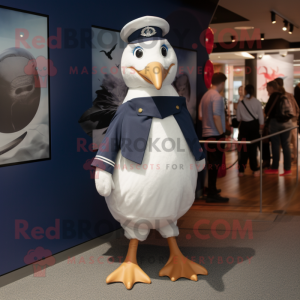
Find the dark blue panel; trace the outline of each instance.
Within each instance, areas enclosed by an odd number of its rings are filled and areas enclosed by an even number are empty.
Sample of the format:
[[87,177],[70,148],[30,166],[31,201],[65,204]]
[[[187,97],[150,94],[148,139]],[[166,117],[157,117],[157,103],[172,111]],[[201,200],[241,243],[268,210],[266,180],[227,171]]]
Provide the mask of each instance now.
[[[1,205],[0,216],[1,239],[0,258],[1,256],[0,275],[21,267],[25,265],[24,258],[30,249],[35,249],[39,246],[49,250],[54,254],[106,233],[119,227],[112,217],[108,210],[104,199],[97,194],[95,187],[94,180],[90,178],[90,170],[85,170],[85,163],[96,154],[88,150],[77,149],[78,139],[86,140],[86,149],[91,142],[91,138],[87,137],[78,124],[78,120],[82,113],[91,106],[91,50],[88,45],[79,40],[81,30],[86,29],[87,34],[93,25],[121,30],[126,23],[138,17],[146,15],[151,15],[163,17],[169,21],[172,29],[169,35],[169,41],[175,46],[179,46],[191,49],[193,44],[197,44],[198,58],[198,66],[203,67],[208,57],[199,39],[201,32],[207,27],[213,11],[197,12],[180,7],[182,2],[178,1],[156,0],[151,1],[151,5],[145,5],[135,1],[73,1],[59,0],[45,1],[1,0],[0,5],[11,6],[18,9],[49,15],[49,35],[57,35],[57,29],[62,28],[62,49],[50,49],[50,57],[57,69],[57,75],[50,78],[51,142],[51,160],[0,168]],[[34,227],[40,227],[44,230],[55,225],[56,218],[60,225],[60,239],[52,239],[45,236],[40,239],[33,238],[31,232]],[[29,239],[15,237],[15,220],[23,220],[28,223],[28,228],[25,232],[29,234]],[[68,46],[64,41],[67,32],[76,34],[78,44]],[[203,80],[203,74],[198,74],[198,100],[206,90]],[[70,238],[62,234],[68,234],[72,235],[72,231],[62,231],[62,225],[75,226],[74,236]],[[70,67],[77,67],[78,74],[70,74]],[[81,229],[85,226],[91,226],[86,235]],[[178,38],[178,34],[183,34],[183,38]],[[88,72],[82,72],[85,66]]]

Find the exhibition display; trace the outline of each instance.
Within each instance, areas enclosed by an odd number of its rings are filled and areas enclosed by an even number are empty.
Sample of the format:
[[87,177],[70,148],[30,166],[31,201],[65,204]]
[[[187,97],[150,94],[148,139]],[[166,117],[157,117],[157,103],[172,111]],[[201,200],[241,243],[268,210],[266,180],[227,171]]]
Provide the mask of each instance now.
[[168,276],[173,282],[182,276],[197,282],[197,274],[207,275],[205,268],[183,257],[177,245],[175,237],[179,234],[177,220],[188,211],[194,201],[197,178],[198,172],[202,171],[205,166],[205,158],[196,134],[191,116],[188,111],[185,98],[179,95],[172,85],[177,72],[178,62],[174,49],[164,37],[169,32],[169,24],[163,19],[157,17],[147,16],[132,21],[123,27],[121,34],[122,40],[128,44],[123,53],[120,65],[124,81],[128,89],[124,102],[118,108],[108,128],[95,158],[92,164],[96,169],[95,179],[97,191],[105,198],[109,209],[115,219],[120,222],[125,231],[125,236],[130,239],[127,257],[121,266],[107,277],[106,283],[117,282],[123,282],[127,289],[131,289],[135,282],[151,283],[150,277],[138,266],[136,259],[138,241],[145,241],[151,229],[156,229],[168,242],[170,250],[170,257],[164,268],[159,272],[159,276]]
[[0,7],[0,26],[1,30],[0,41],[0,167],[15,164],[48,159],[50,158],[49,98],[49,69],[48,48],[45,44],[48,38],[48,18],[45,16],[12,10]]

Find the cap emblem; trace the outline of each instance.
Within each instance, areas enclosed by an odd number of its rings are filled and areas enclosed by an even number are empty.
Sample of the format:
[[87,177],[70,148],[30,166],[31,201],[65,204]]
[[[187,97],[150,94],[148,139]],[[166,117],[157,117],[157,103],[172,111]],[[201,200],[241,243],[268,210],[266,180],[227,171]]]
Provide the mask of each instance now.
[[145,37],[150,37],[156,34],[156,30],[152,27],[148,26],[144,28],[143,28],[141,32],[141,35]]

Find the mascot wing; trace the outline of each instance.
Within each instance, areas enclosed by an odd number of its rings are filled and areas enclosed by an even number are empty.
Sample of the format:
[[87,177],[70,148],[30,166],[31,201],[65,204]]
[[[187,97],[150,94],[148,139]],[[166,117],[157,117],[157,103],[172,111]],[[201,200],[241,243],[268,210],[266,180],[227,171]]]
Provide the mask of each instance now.
[[[123,101],[127,93],[128,89],[123,80],[116,77],[110,74],[106,74],[102,83],[101,89],[96,91],[97,96],[93,103],[92,107],[87,110],[80,118],[78,122],[87,134],[92,137],[93,130],[98,129],[104,129],[108,127],[117,110],[119,106]],[[105,134],[106,130],[102,133]]]

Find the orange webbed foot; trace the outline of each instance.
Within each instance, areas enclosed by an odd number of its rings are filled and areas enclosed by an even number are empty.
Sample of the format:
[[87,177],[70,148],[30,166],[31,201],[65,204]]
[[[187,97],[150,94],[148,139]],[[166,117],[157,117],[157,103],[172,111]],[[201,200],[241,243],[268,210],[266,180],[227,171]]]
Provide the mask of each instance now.
[[120,282],[124,282],[123,283],[128,290],[132,289],[133,285],[137,282],[140,282],[150,284],[151,282],[150,278],[149,277],[137,264],[130,262],[123,262],[119,268],[118,268],[113,272],[106,278],[106,283]]
[[208,273],[206,269],[202,266],[188,259],[181,254],[178,255],[172,255],[169,259],[165,266],[160,270],[159,275],[160,276],[167,276],[172,280],[170,281],[175,281],[180,278],[182,277],[195,281],[199,280],[198,279],[197,274],[203,275],[207,275]]
[[178,279],[182,277],[187,278],[196,282],[198,279],[197,275],[207,275],[208,273],[206,269],[202,266],[188,259],[183,255],[178,247],[175,237],[167,238],[170,251],[170,256],[168,261],[164,267],[159,271],[159,276],[168,276],[172,281],[176,281]]

